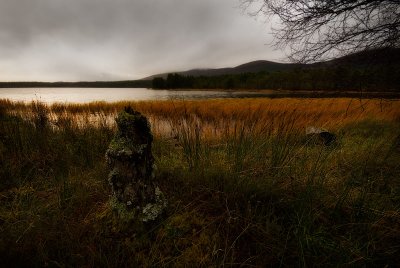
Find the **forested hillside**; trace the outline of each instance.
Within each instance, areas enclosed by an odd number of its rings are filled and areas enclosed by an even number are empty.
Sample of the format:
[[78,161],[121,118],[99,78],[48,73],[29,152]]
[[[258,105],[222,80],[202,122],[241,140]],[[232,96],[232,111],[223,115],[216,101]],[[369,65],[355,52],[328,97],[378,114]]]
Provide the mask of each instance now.
[[377,91],[400,91],[400,49],[387,49],[385,50],[376,50],[359,53],[325,62],[321,62],[310,64],[288,64],[276,63],[265,61],[257,61],[237,66],[233,68],[213,69],[195,72],[195,70],[185,72],[157,75],[153,77],[153,88],[187,88],[210,89],[216,88],[223,89],[273,89],[296,90],[312,90],[343,91],[354,90]]

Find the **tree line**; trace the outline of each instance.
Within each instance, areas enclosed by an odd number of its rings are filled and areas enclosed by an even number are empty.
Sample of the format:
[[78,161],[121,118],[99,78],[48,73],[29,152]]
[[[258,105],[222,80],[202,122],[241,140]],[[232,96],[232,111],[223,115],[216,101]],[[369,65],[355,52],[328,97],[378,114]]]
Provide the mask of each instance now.
[[351,90],[376,91],[400,91],[400,68],[393,68],[393,66],[371,68],[365,69],[351,67],[339,66],[331,68],[309,68],[270,72],[266,71],[255,73],[248,73],[227,75],[211,76],[201,76],[197,77],[191,76],[186,76],[175,73],[169,75],[165,78],[159,77],[152,79],[152,87],[156,89],[258,89],[306,90],[347,91]]

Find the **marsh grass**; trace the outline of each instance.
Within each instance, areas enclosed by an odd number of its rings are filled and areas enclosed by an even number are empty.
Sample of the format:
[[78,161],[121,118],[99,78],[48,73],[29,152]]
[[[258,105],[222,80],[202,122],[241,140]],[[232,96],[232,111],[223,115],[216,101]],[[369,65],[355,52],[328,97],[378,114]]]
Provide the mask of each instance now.
[[[396,101],[339,99],[234,99],[228,100],[124,102],[116,103],[62,104],[46,105],[40,102],[22,103],[0,100],[0,191],[0,260],[2,265],[21,266],[108,266],[115,267],[138,266],[301,266],[395,266],[399,263],[400,217],[400,164],[400,103]],[[150,118],[155,138],[153,147],[159,183],[170,201],[165,217],[143,229],[118,219],[110,204],[110,190],[106,180],[108,171],[103,157],[115,130],[113,120],[117,112],[129,104]],[[337,143],[326,147],[305,136],[305,127],[311,125],[327,128],[337,134]]]

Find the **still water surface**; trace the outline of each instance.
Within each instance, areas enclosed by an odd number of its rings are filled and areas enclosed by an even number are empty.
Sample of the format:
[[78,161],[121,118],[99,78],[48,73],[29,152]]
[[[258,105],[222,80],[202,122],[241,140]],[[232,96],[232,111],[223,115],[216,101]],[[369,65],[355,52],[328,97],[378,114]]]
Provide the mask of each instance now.
[[278,94],[274,91],[252,92],[228,91],[200,91],[202,90],[191,91],[157,90],[142,88],[0,88],[0,99],[9,99],[15,101],[29,101],[36,100],[48,103],[61,102],[69,102],[82,103],[96,101],[105,101],[109,102],[120,101],[157,100],[180,99],[196,99],[219,98],[233,98],[256,97],[266,97]]

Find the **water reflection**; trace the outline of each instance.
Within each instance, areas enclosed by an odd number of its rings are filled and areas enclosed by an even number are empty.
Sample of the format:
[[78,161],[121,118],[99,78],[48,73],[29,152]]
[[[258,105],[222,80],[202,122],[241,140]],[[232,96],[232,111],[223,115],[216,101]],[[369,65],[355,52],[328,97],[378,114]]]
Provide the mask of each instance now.
[[16,101],[28,101],[37,100],[48,103],[61,102],[68,102],[83,103],[95,101],[105,101],[109,102],[130,100],[134,101],[143,100],[162,100],[182,98],[187,99],[227,98],[261,97],[266,97],[278,94],[280,93],[276,91],[251,92],[229,91],[208,91],[195,90],[185,91],[163,90],[157,90],[141,88],[0,88],[0,99],[8,99]]

